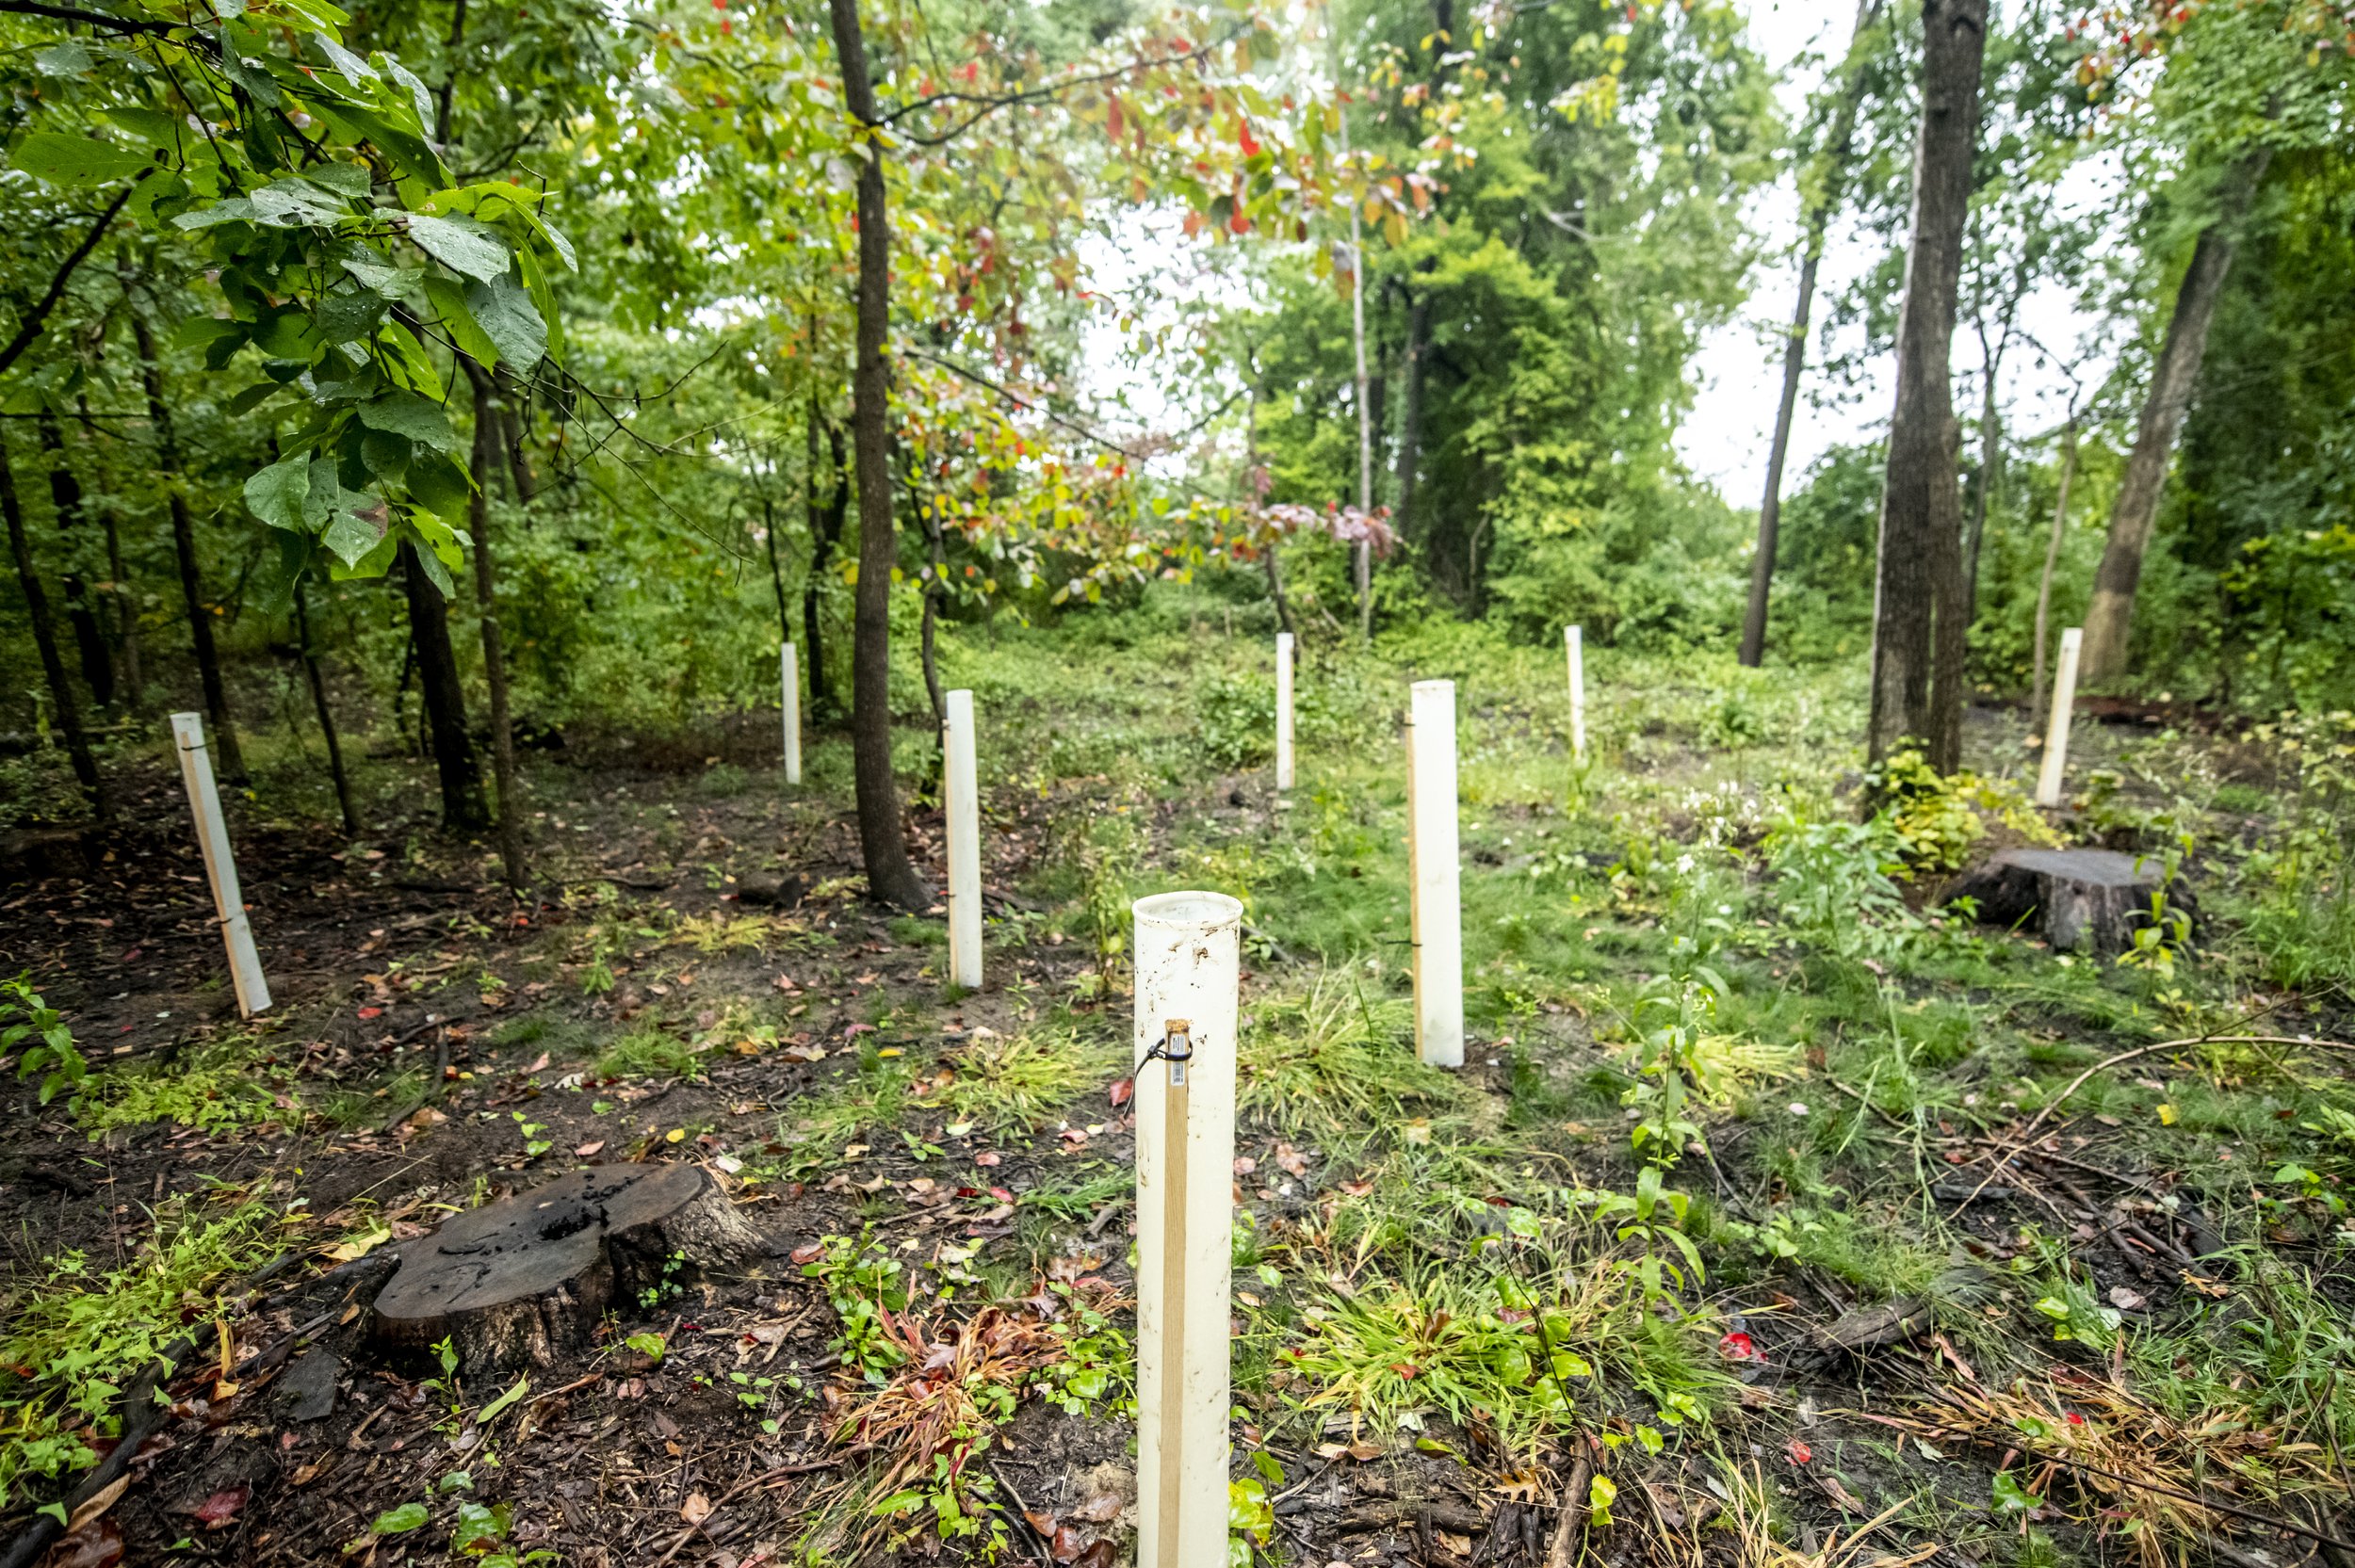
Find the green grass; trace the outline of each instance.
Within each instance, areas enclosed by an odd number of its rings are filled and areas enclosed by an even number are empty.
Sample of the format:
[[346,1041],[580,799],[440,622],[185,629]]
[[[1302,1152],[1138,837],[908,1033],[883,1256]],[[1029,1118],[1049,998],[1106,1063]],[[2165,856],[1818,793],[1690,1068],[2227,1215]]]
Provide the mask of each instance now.
[[597,1056],[593,1069],[598,1077],[635,1078],[686,1077],[694,1075],[700,1068],[700,1052],[692,1045],[653,1025],[642,1025],[610,1041]]
[[941,1064],[955,1075],[950,1083],[932,1091],[927,1100],[950,1125],[964,1124],[978,1133],[1032,1132],[1084,1091],[1105,1082],[1122,1060],[1117,1047],[1097,1038],[1088,1039],[1070,1022],[1048,1022],[1013,1036],[992,1035],[971,1041],[942,1056]]
[[112,1130],[161,1122],[218,1134],[276,1122],[299,1126],[303,1111],[290,1100],[293,1071],[274,1062],[255,1037],[233,1032],[167,1057],[112,1068],[89,1076],[74,1106],[77,1122],[94,1138]]

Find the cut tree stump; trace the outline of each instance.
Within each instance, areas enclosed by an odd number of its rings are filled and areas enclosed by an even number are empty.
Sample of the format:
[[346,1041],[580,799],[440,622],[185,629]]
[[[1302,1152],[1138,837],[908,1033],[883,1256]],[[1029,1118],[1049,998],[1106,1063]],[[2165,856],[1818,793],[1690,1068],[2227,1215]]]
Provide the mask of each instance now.
[[382,1347],[405,1356],[418,1355],[447,1337],[468,1372],[548,1363],[560,1348],[587,1341],[609,1307],[627,1305],[643,1291],[682,1284],[693,1269],[744,1260],[766,1251],[763,1237],[739,1215],[706,1172],[692,1164],[608,1166],[582,1171],[465,1214],[400,1248],[400,1267],[374,1302],[371,1334]]
[[2133,948],[2135,929],[2150,923],[2152,895],[2165,889],[2169,911],[2196,913],[2188,892],[2181,881],[2168,887],[2162,857],[2095,849],[2014,849],[2002,851],[1957,879],[1944,893],[1941,903],[1966,897],[1974,899],[1980,922],[2037,931],[2055,949],[2114,955]]

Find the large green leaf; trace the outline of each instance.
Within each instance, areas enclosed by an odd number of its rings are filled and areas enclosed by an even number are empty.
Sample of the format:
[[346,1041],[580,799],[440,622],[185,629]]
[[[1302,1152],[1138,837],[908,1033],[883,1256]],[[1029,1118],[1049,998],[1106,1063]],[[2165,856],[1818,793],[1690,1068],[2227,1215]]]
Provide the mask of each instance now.
[[426,451],[414,454],[407,474],[407,485],[411,497],[420,507],[447,520],[465,516],[473,493],[472,482],[464,469],[452,458],[442,453]]
[[278,180],[252,192],[248,199],[258,220],[278,227],[332,226],[349,215],[345,198],[299,177]]
[[401,435],[420,445],[444,451],[457,451],[462,444],[450,428],[443,409],[414,394],[395,392],[357,406],[358,418],[367,428]]
[[310,490],[310,460],[304,456],[286,458],[252,475],[243,487],[246,502],[256,517],[272,526],[297,532],[308,533],[304,511]]
[[547,329],[529,294],[506,274],[488,283],[478,283],[466,291],[466,303],[476,322],[497,348],[499,357],[517,377],[528,374],[546,353]]
[[458,273],[485,282],[503,276],[510,267],[510,251],[505,240],[485,226],[468,218],[415,214],[407,218],[409,237],[427,252]]
[[478,323],[469,305],[466,295],[453,280],[432,274],[424,280],[424,288],[444,328],[448,331],[457,348],[487,369],[500,359],[498,346]]
[[24,137],[18,144],[11,158],[11,167],[54,185],[69,186],[97,186],[126,179],[153,167],[151,154],[128,150],[96,138],[52,132],[35,132]]

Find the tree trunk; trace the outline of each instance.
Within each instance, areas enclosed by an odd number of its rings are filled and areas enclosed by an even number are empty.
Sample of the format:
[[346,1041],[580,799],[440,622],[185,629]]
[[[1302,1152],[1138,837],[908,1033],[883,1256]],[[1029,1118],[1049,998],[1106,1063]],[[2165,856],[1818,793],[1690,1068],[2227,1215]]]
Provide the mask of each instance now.
[[298,580],[293,589],[293,606],[300,657],[303,665],[329,762],[346,836],[355,839],[362,831],[339,742],[339,736],[311,631],[307,609],[307,584]]
[[1997,403],[1996,387],[2009,328],[1990,347],[1982,334],[1983,372],[1981,393],[1979,470],[1973,489],[1965,554],[1965,604],[1966,626],[1975,616],[1979,562],[1985,525],[2000,473],[2002,457],[2000,415]]
[[[889,596],[897,556],[888,445],[888,367],[885,358],[889,312],[890,241],[882,146],[871,140],[863,147],[857,183],[858,271],[853,382],[853,427],[860,528],[859,570],[855,591],[852,730],[856,803],[863,860],[871,897],[912,912],[928,906],[932,897],[908,860],[892,763],[892,723],[889,695]],[[877,119],[856,0],[830,0],[831,26],[843,73],[846,105],[860,126],[874,126]]]
[[2084,677],[2088,683],[2114,680],[2125,672],[2137,583],[2169,466],[2172,447],[2196,386],[2214,314],[2233,258],[2235,230],[2269,164],[2270,148],[2261,148],[2241,160],[2223,183],[2217,217],[2201,234],[2181,283],[2111,515],[2108,537],[2085,624]]
[[494,376],[470,360],[462,360],[473,387],[475,420],[471,458],[477,483],[469,509],[469,530],[473,537],[479,628],[489,699],[493,761],[498,805],[497,835],[505,879],[512,889],[522,889],[528,877],[523,832],[523,810],[514,757],[509,686],[495,592],[495,565],[488,495],[500,464],[506,430],[501,390]]
[[35,568],[19,497],[4,441],[0,439],[0,517],[4,517],[9,546],[46,682],[73,772],[95,815],[103,820],[108,816],[107,802],[81,721],[80,699],[73,687],[59,651],[46,594]]
[[[1350,202],[1351,288],[1355,387],[1354,402],[1358,434],[1358,471],[1357,506],[1369,520],[1372,508],[1373,443],[1364,307],[1364,250],[1358,204]],[[1371,590],[1372,558],[1370,538],[1360,538],[1354,549],[1354,573],[1358,612],[1360,644],[1370,643],[1372,614]],[[1340,151],[1345,157],[1349,152],[1347,109],[1343,109],[1340,121]]]
[[175,433],[167,404],[151,329],[143,316],[133,310],[131,320],[155,445],[155,463],[166,486],[175,554],[206,711],[212,730],[210,745],[223,781],[242,784],[248,777],[229,710],[208,608],[204,601],[191,518],[182,484],[182,464]]
[[[112,654],[89,596],[86,580],[71,565],[60,574],[68,619],[73,632],[82,673],[95,705],[104,706],[113,703],[116,683]],[[81,487],[65,452],[61,430],[55,415],[44,408],[38,418],[39,438],[49,466],[49,486],[57,525],[67,542],[70,564],[88,525]]]
[[2033,681],[2028,727],[2033,739],[2044,710],[2050,606],[2054,578],[2064,538],[2070,491],[2078,456],[2076,414],[2073,409],[2064,428],[2062,460],[2048,548],[2040,576],[2034,622]]
[[1405,352],[1404,391],[1397,460],[1396,483],[1398,525],[1403,537],[1411,529],[1419,534],[1422,531],[1416,502],[1427,360],[1430,348],[1430,299],[1427,292],[1410,295]]
[[848,466],[840,428],[827,422],[825,429],[833,482],[829,500],[821,509],[816,495],[818,430],[820,423],[816,399],[813,396],[808,442],[808,479],[805,485],[805,504],[812,539],[811,556],[803,593],[804,656],[812,718],[821,722],[833,719],[839,711],[826,674],[820,611],[820,584],[837,548],[849,504]]
[[123,561],[118,516],[110,505],[100,509],[110,576],[109,592],[114,607],[121,693],[128,709],[136,714],[145,707],[139,635],[138,600],[128,581]]
[[411,638],[414,647],[423,709],[440,784],[445,828],[459,832],[477,831],[485,825],[486,816],[477,761],[466,720],[462,682],[449,634],[445,597],[417,561],[414,543],[405,542],[399,548]]
[[1860,0],[1852,35],[1844,88],[1826,146],[1827,163],[1819,193],[1807,208],[1797,295],[1784,353],[1782,387],[1771,443],[1739,658],[1741,665],[1756,669],[1762,663],[1773,578],[1778,547],[1779,498],[1800,379],[1804,369],[1812,302],[1829,218],[1839,203],[1840,182],[1852,151],[1855,126],[1864,90],[1860,45],[1878,10],[1881,0]]
[[1897,389],[1890,438],[1879,532],[1868,752],[1877,761],[1908,737],[1923,744],[1928,762],[1943,773],[1959,765],[1965,638],[1961,549],[1962,512],[1949,368],[1976,133],[1989,0],[1925,0],[1924,108],[1915,161],[1912,221],[1897,343]]

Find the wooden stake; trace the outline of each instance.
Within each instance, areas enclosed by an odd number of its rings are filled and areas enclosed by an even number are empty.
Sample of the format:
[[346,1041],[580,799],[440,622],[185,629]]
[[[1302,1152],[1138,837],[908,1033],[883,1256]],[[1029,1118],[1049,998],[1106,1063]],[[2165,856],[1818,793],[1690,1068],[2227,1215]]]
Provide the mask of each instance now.
[[215,903],[217,922],[221,929],[240,1015],[250,1017],[271,1007],[271,998],[254,946],[226,831],[201,716],[191,711],[171,715],[176,748]]
[[1135,1009],[1139,1447],[1140,1568],[1219,1568],[1226,1562],[1231,1213],[1241,904],[1212,893],[1173,893],[1142,899],[1134,906],[1137,975]]
[[1586,752],[1585,707],[1583,653],[1583,628],[1577,624],[1566,627],[1566,635],[1572,748],[1574,759],[1584,761]]
[[1275,640],[1275,787],[1280,791],[1291,788],[1294,781],[1294,730],[1293,723],[1294,637],[1290,632],[1278,632]]
[[780,661],[783,725],[783,763],[787,785],[797,785],[802,782],[801,724],[797,648],[793,642],[788,641],[782,645]]
[[971,690],[960,689],[946,693],[943,744],[945,761],[944,801],[948,841],[950,983],[974,991],[983,985],[983,897],[973,705]]
[[2035,802],[2040,807],[2056,808],[2061,804],[2063,781],[2071,726],[2074,691],[2082,644],[2082,628],[2071,627],[2062,632],[2051,709]]
[[1412,686],[1407,727],[1411,940],[1418,1050],[1423,1063],[1449,1068],[1462,1065],[1464,1050],[1454,691],[1452,681],[1425,681]]

